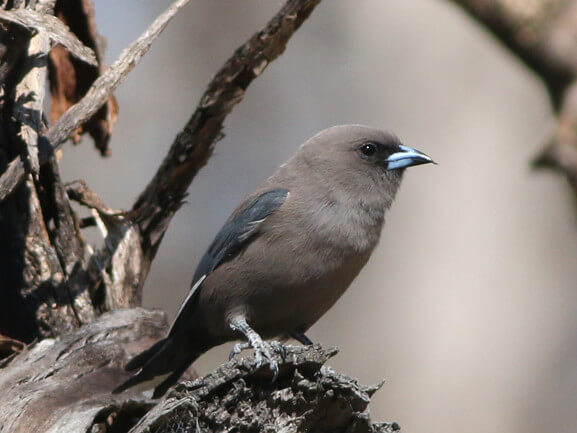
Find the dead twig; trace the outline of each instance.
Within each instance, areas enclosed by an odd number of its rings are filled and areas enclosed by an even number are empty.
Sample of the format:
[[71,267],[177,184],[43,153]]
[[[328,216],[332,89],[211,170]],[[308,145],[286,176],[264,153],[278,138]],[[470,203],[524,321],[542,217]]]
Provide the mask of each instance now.
[[[0,9],[0,18],[7,16],[15,16],[34,21],[34,26],[40,30],[32,35],[29,41],[24,69],[25,73],[20,82],[16,85],[14,113],[21,126],[19,134],[25,145],[22,154],[22,158],[25,162],[28,170],[37,181],[40,167],[38,155],[38,137],[42,131],[42,122],[47,73],[47,59],[50,48],[50,38],[54,37],[54,27],[59,32],[65,32],[67,36],[75,37],[65,27],[62,31],[62,23],[52,15],[54,3],[40,2],[36,5],[37,10],[20,9],[7,11]],[[55,25],[56,21],[61,25]]]
[[[74,131],[89,119],[108,101],[108,97],[124,80],[128,74],[140,61],[149,49],[153,41],[157,38],[177,12],[185,6],[190,0],[177,0],[162,14],[156,19],[142,35],[121,54],[118,60],[95,81],[85,96],[76,104],[71,107],[47,132],[39,141],[39,155],[40,165],[47,162],[51,154],[63,144]],[[24,180],[25,174],[24,163],[20,157],[12,160],[0,178],[0,203]]]
[[90,48],[84,45],[68,28],[62,21],[52,15],[35,11],[28,9],[19,9],[5,10],[0,8],[0,19],[18,24],[29,29],[33,29],[44,37],[62,45],[73,55],[79,59],[93,66],[97,66],[97,60],[94,51]]
[[254,79],[261,75],[265,68],[283,52],[290,38],[318,5],[321,0],[288,0],[282,8],[269,22],[266,26],[238,49],[213,78],[190,119],[176,138],[163,162],[154,177],[136,201],[132,209],[138,214],[138,221],[144,241],[143,250],[148,263],[152,261],[162,238],[172,217],[181,205],[187,189],[198,172],[206,163],[211,155],[215,143],[223,137],[222,130],[224,119],[243,98],[248,87]]

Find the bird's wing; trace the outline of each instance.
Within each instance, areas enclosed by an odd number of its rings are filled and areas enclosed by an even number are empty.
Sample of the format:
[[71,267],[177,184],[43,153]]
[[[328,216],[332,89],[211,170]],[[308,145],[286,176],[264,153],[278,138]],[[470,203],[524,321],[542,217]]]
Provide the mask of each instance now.
[[278,188],[265,191],[234,212],[221,229],[202,258],[194,274],[192,287],[179,312],[170,332],[174,329],[182,313],[190,309],[195,302],[204,280],[210,273],[223,263],[233,259],[241,250],[247,246],[265,220],[283,204],[289,193],[289,189]]
[[218,233],[200,262],[194,276],[193,281],[196,282],[201,278],[207,275],[223,263],[230,260],[237,255],[240,250],[245,247],[252,235],[256,233],[261,224],[275,211],[283,204],[289,192],[287,189],[277,188],[265,192],[254,198],[246,205],[242,207],[232,214],[225,224]]

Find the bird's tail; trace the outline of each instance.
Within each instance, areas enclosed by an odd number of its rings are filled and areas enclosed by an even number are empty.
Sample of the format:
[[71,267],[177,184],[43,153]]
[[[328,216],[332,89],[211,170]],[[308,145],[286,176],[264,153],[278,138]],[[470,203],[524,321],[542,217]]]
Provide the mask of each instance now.
[[133,376],[112,391],[114,393],[120,393],[131,387],[143,382],[151,380],[158,376],[171,373],[166,379],[155,388],[153,398],[157,398],[161,396],[174,384],[175,384],[186,370],[205,350],[196,350],[190,347],[185,347],[181,344],[177,345],[175,339],[170,337],[171,336],[159,341],[149,348],[137,355],[129,361],[125,367],[125,371],[133,371],[139,369],[138,373]]

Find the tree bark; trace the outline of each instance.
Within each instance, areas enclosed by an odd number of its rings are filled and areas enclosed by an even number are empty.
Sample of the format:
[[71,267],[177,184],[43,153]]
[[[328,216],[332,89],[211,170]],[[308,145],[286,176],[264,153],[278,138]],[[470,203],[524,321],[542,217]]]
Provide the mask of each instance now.
[[320,346],[302,347],[288,346],[286,360],[282,362],[278,380],[271,384],[272,375],[267,366],[256,369],[254,357],[235,358],[204,377],[180,384],[159,402],[152,400],[140,391],[132,390],[120,395],[112,395],[109,391],[129,376],[122,368],[129,358],[161,337],[167,328],[164,314],[138,308],[119,310],[101,315],[95,322],[84,326],[74,333],[64,335],[56,339],[46,339],[30,347],[6,363],[0,375],[0,431],[13,433],[44,432],[180,432],[184,431],[341,432],[387,432],[399,430],[395,423],[371,424],[368,409],[370,398],[382,385],[366,387],[324,365],[328,359],[337,353],[336,349],[323,350]]
[[[131,418],[140,418],[156,403],[134,393],[119,396],[110,394],[110,390],[128,376],[122,368],[129,358],[163,336],[167,325],[165,317],[162,313],[139,309],[119,310],[101,315],[95,322],[84,326],[74,333],[65,334],[55,339],[48,338],[28,347],[23,352],[3,363],[0,378],[0,431],[16,433],[43,432],[82,432],[105,431],[93,427],[106,424],[108,418],[113,418],[117,426],[115,431],[129,431]],[[127,425],[124,429],[120,429],[120,423]]]
[[[168,328],[163,313],[140,309],[143,283],[165,232],[200,167],[205,165],[222,133],[225,118],[242,99],[249,85],[284,51],[291,37],[321,0],[289,0],[267,25],[236,51],[215,76],[185,127],[175,140],[162,165],[129,212],[108,208],[82,180],[64,186],[60,177],[57,152],[68,138],[76,142],[82,134],[89,133],[102,156],[110,154],[108,144],[118,110],[112,92],[147,52],[151,44],[188,0],[177,0],[108,68],[104,65],[101,38],[96,31],[91,0],[0,0],[0,336],[0,432],[105,432],[182,431],[184,427],[209,431],[325,431],[370,432],[399,430],[396,424],[371,424],[367,409],[370,397],[379,387],[365,387],[323,365],[336,351],[319,348],[289,348],[278,381],[272,384],[269,370],[256,368],[253,357],[233,360],[207,376],[180,386],[158,403],[140,389],[113,396],[110,391],[129,376],[122,368],[128,359],[162,337]],[[84,241],[81,228],[96,224],[104,237],[104,247],[95,249]],[[80,221],[71,205],[71,200],[91,209],[92,217]],[[43,101],[47,83],[51,92],[50,125],[47,124]]]
[[[115,396],[109,392],[128,376],[122,367],[129,358],[163,336],[168,326],[162,313],[140,309],[143,283],[167,228],[198,171],[206,164],[218,139],[222,138],[224,121],[252,83],[285,49],[294,32],[301,26],[321,0],[289,0],[265,27],[239,48],[215,75],[186,125],[178,135],[155,175],[128,212],[107,207],[83,181],[62,185],[56,153],[68,139],[78,142],[81,135],[88,132],[102,156],[110,154],[108,143],[116,120],[117,106],[112,94],[150,48],[151,44],[188,0],[176,0],[108,69],[103,61],[102,41],[96,29],[91,0],[0,0],[0,360],[0,432],[50,431],[55,432],[247,431],[378,432],[398,431],[398,424],[372,424],[367,410],[370,398],[379,387],[365,387],[325,366],[328,359],[337,352],[333,349],[290,347],[278,380],[270,384],[270,372],[265,368],[257,369],[252,357],[235,359],[205,377],[181,384],[160,401],[151,400],[139,389]],[[551,140],[534,162],[535,166],[555,168],[565,174],[577,195],[577,0],[546,0],[539,2],[500,0],[452,0],[486,28],[542,79],[548,89],[557,121]],[[105,240],[103,248],[94,249],[82,238],[82,227],[97,224]],[[92,217],[80,221],[69,202],[75,201],[91,209]],[[43,98],[48,83],[51,95],[50,116],[43,113]]]
[[399,430],[398,423],[370,423],[368,408],[371,396],[383,385],[362,386],[355,380],[335,372],[324,363],[337,353],[337,349],[323,349],[317,345],[306,347],[287,346],[287,358],[281,363],[278,380],[271,384],[272,373],[265,367],[256,370],[254,357],[236,359],[220,367],[212,373],[194,381],[179,384],[169,396],[143,417],[133,429],[133,433],[160,431],[166,432],[191,431],[286,432],[390,432]]

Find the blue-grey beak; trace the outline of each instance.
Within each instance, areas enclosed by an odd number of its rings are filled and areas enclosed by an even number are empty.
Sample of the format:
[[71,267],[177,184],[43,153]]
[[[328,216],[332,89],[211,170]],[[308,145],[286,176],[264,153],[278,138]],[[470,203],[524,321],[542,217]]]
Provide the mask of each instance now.
[[384,161],[388,170],[400,169],[423,164],[434,163],[433,159],[421,152],[412,148],[403,145],[399,145],[400,151],[393,153]]

